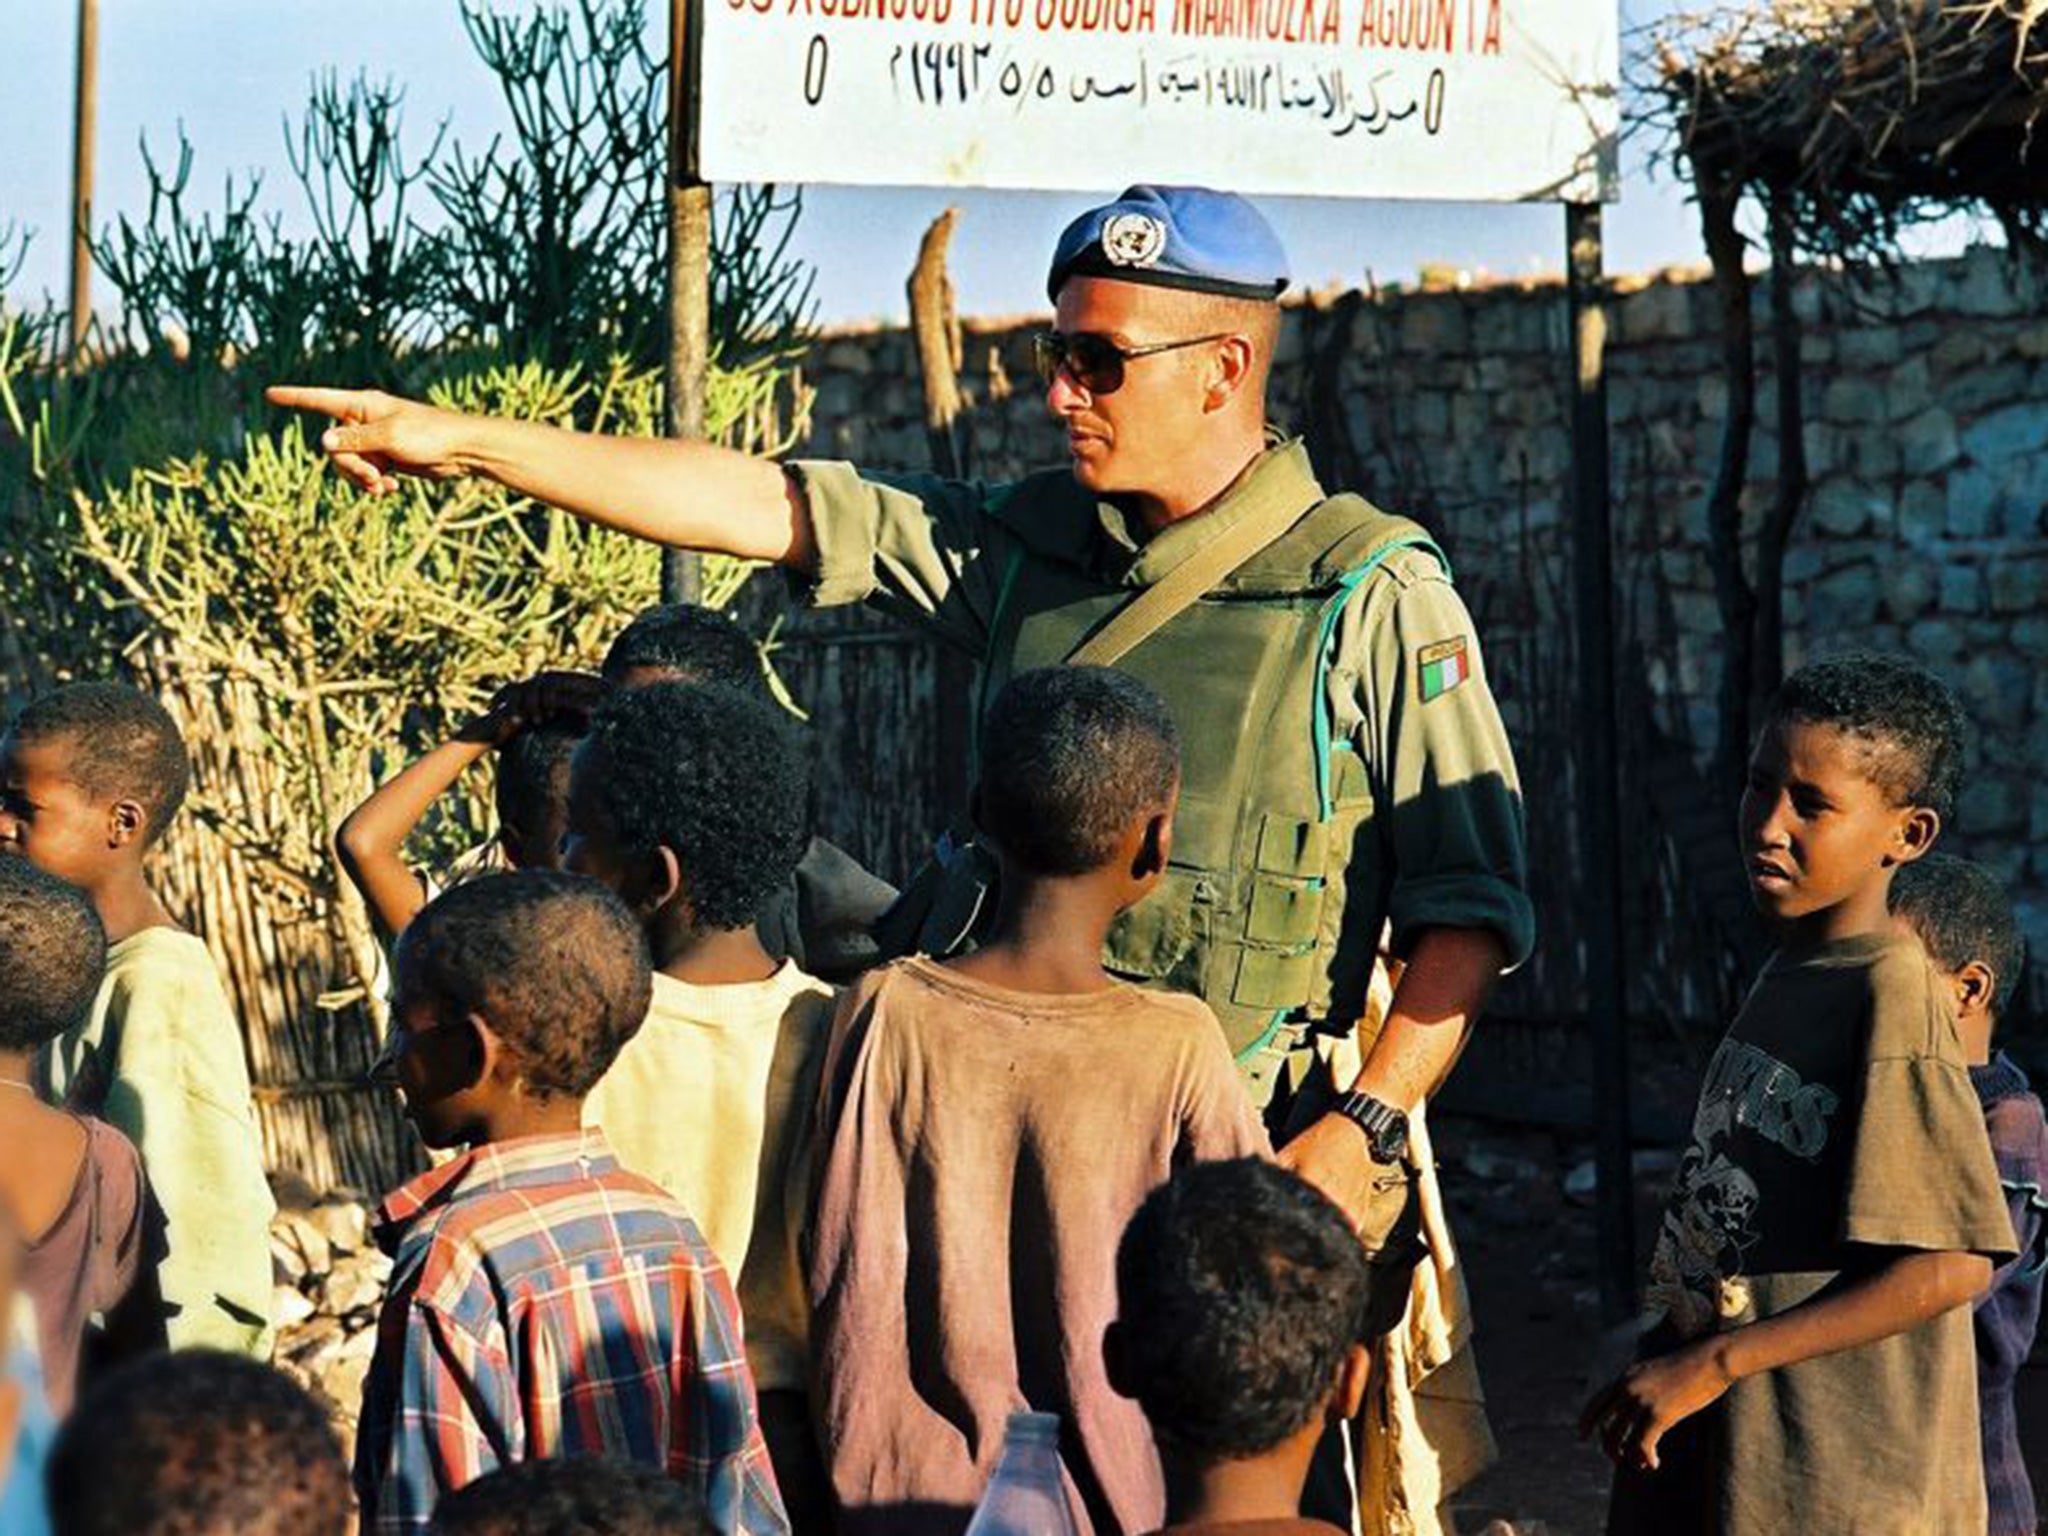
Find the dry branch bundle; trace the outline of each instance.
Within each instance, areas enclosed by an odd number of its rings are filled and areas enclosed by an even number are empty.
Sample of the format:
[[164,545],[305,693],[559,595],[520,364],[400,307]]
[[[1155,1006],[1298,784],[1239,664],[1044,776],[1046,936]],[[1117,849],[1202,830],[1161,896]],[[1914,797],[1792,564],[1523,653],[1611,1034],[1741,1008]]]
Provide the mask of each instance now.
[[2038,245],[2048,230],[2048,143],[2037,132],[2048,112],[2048,0],[1759,0],[1749,5],[1675,16],[1654,32],[1651,122],[1667,130],[1667,151],[1690,162],[1699,180],[1784,195],[1799,249],[1822,258],[1890,264],[1904,228],[1961,211],[1997,218],[2016,245]]

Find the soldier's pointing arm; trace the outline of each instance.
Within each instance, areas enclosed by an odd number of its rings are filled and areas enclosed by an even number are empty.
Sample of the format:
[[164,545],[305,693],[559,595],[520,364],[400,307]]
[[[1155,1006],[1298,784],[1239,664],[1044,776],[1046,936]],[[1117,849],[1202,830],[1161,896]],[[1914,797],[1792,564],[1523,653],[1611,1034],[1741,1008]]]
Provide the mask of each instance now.
[[272,404],[320,412],[334,419],[319,439],[337,469],[362,489],[376,494],[394,491],[401,475],[441,479],[480,475],[591,522],[669,546],[774,562],[803,571],[811,568],[816,553],[808,508],[799,486],[774,462],[700,442],[608,436],[495,417],[470,416],[375,391],[276,386],[266,392]]

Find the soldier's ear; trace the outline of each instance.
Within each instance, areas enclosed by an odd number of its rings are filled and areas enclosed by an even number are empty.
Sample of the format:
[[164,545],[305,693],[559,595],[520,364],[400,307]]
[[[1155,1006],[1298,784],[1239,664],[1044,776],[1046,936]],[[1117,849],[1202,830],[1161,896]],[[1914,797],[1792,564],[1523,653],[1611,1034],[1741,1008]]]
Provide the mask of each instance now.
[[1219,409],[1236,397],[1247,385],[1252,373],[1255,356],[1253,344],[1247,336],[1232,335],[1222,339],[1217,345],[1206,402],[1211,410]]

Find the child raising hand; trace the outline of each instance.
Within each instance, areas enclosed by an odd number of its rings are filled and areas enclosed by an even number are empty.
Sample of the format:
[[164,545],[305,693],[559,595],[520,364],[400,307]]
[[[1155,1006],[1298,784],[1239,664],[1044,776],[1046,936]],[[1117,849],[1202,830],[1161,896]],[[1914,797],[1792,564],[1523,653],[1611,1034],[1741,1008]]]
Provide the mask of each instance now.
[[381,935],[394,939],[435,893],[433,880],[404,862],[405,843],[429,808],[486,754],[498,754],[493,802],[498,824],[494,837],[456,860],[448,886],[483,873],[556,866],[565,813],[569,759],[592,711],[610,686],[595,674],[546,670],[529,679],[501,687],[482,712],[375,791],[342,821],[336,832],[336,849],[342,868],[362,896]]

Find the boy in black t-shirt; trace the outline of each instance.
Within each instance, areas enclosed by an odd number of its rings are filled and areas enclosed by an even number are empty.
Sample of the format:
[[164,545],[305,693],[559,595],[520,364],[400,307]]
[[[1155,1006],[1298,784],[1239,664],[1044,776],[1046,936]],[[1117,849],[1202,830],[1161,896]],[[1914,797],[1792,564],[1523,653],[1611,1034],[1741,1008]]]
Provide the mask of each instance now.
[[1930,849],[1953,805],[1960,778],[1962,717],[1950,690],[1921,668],[1895,658],[1852,652],[1804,667],[1778,693],[1751,757],[1738,826],[1753,899],[1780,942],[1711,1062],[1652,1261],[1641,1360],[1592,1399],[1581,1421],[1618,1463],[1610,1532],[1831,1536],[1981,1531],[1986,1526],[1969,1303],[2013,1249],[2013,1235],[1946,990],[1918,946],[1893,932],[1886,901],[1895,873]]

